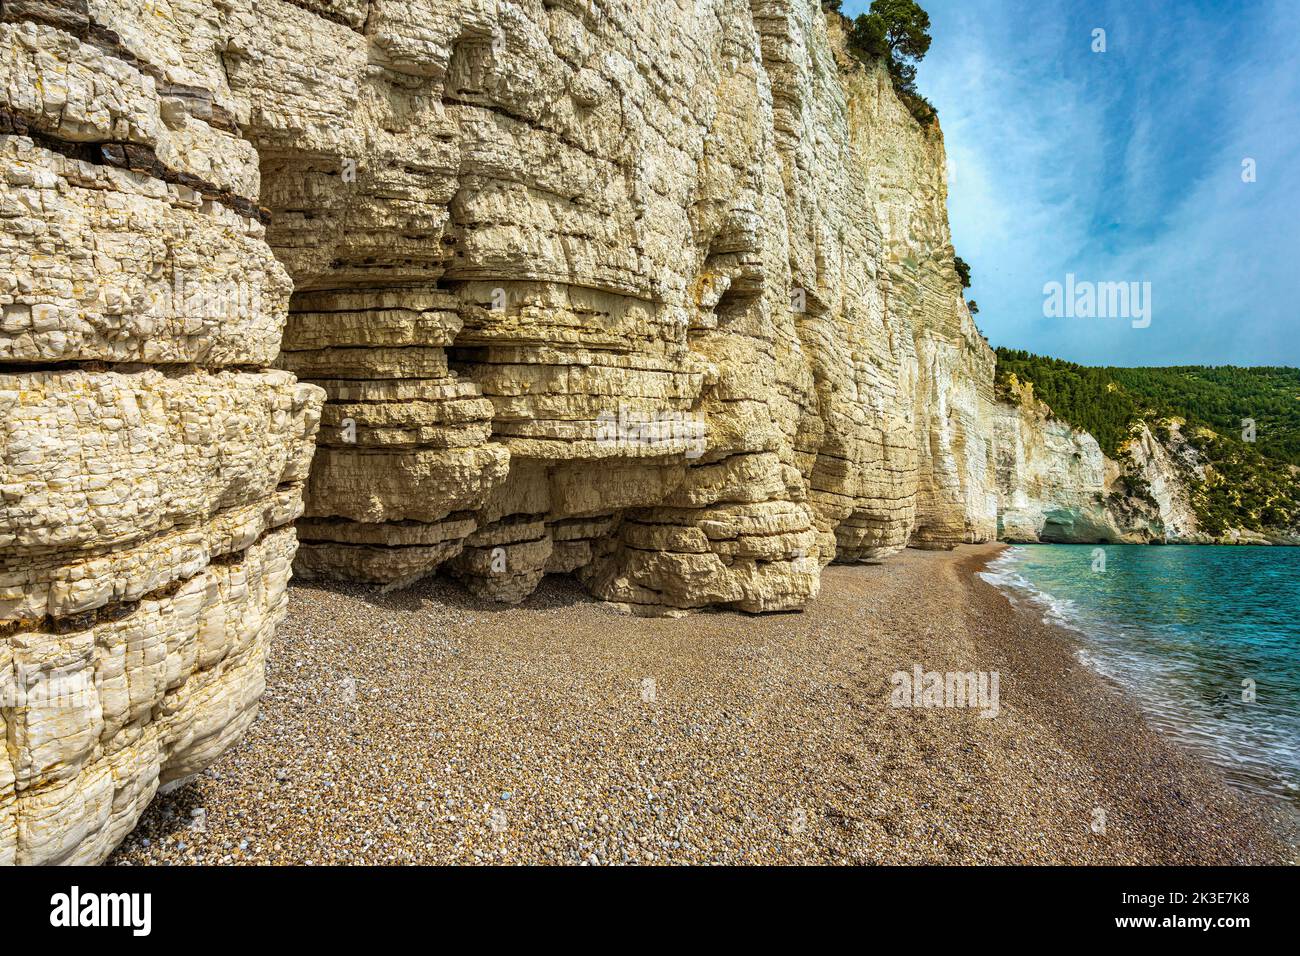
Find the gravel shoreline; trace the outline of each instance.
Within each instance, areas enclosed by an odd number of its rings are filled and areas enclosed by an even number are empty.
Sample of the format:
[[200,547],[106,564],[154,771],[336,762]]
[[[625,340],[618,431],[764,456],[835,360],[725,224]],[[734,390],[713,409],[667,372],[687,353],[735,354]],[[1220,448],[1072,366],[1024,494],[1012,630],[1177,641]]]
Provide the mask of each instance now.
[[[437,578],[392,595],[357,586],[294,584],[288,617],[274,641],[260,716],[243,740],[204,774],[155,802],[109,862],[118,864],[641,863],[1294,863],[1296,846],[1280,838],[1271,808],[1231,791],[1209,766],[1159,739],[1124,695],[1075,660],[1067,638],[1011,603],[974,573],[1001,548],[990,544],[950,552],[908,551],[882,565],[827,568],[820,597],[804,613],[760,616],[710,612],[672,621],[629,618],[589,598],[570,580],[550,579],[521,607],[490,606]],[[891,674],[918,666],[927,671],[997,671],[1001,680],[998,716],[984,720],[974,708],[893,708]]]

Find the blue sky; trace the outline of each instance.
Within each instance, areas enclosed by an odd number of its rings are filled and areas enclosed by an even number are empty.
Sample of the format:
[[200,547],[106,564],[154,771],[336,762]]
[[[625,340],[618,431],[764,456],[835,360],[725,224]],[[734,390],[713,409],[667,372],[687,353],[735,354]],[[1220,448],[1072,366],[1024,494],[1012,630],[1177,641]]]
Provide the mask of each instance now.
[[[918,87],[939,109],[951,167],[949,204],[955,248],[972,266],[979,324],[992,342],[1090,364],[1141,365],[1205,364],[1300,366],[1300,0],[1265,0],[1237,3],[1202,0],[920,0],[932,19],[933,46],[920,68]],[[1151,325],[1141,329],[1125,318],[1044,317],[1044,284],[1065,281],[1069,272],[1079,281],[1150,283]],[[1106,53],[1092,52],[1094,29],[1105,29]],[[870,0],[845,0],[848,15],[865,11]],[[1242,182],[1244,159],[1254,159],[1256,181]]]

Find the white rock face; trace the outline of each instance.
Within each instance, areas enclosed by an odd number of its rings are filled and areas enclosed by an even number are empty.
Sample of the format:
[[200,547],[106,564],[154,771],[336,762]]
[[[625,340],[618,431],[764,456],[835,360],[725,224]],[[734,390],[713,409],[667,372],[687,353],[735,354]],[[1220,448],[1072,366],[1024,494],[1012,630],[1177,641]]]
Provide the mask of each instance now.
[[1049,408],[1033,396],[1032,387],[1017,387],[1011,401],[997,403],[993,419],[999,499],[998,514],[998,537],[1011,542],[1110,543],[1144,543],[1152,538],[1146,527],[1127,520],[1111,498],[1112,482],[1119,469],[1105,457],[1094,437],[1052,417]]
[[1118,461],[1105,456],[1092,436],[1054,418],[1047,406],[1034,397],[1032,388],[1014,381],[1010,401],[997,403],[993,420],[999,503],[998,536],[1011,542],[1218,544],[1297,544],[1295,537],[1280,529],[1264,534],[1241,528],[1229,528],[1217,536],[1205,532],[1199,524],[1192,498],[1208,479],[1213,481],[1212,468],[1183,434],[1183,422],[1172,418],[1159,422],[1159,435],[1145,422],[1136,422],[1130,438],[1119,447]]
[[[595,594],[641,614],[670,614],[714,604],[754,611],[800,608],[815,592],[825,562],[882,558],[906,545],[917,498],[916,351],[912,316],[888,308],[875,185],[853,116],[889,110],[871,121],[899,142],[924,135],[876,75],[845,87],[843,59],[817,2],[716,0],[683,5],[552,3],[277,4],[250,6],[222,59],[235,112],[261,157],[262,200],[273,212],[270,242],[296,283],[281,365],[322,386],[329,396],[310,485],[299,567],[301,573],[400,584],[444,566],[477,593],[513,602],[526,596],[546,572],[576,573]],[[946,222],[918,244],[947,247]],[[933,147],[914,147],[908,161],[930,161]],[[927,215],[944,214],[927,192]]]
[[[1201,531],[1191,501],[1189,482],[1205,479],[1205,467],[1198,453],[1185,441],[1179,422],[1168,422],[1169,438],[1167,443],[1161,442],[1144,421],[1123,450],[1132,470],[1145,481],[1157,506],[1165,538],[1170,543],[1213,543],[1213,537]],[[1112,475],[1120,470],[1116,464],[1111,470]]]
[[1014,542],[1035,542],[1039,541],[1082,542],[1098,540],[1099,528],[1104,527],[1104,457],[1092,436],[1075,430],[1063,422],[1027,423],[1013,406],[999,406],[996,422],[998,473],[1003,491],[999,511],[999,538]]
[[[908,320],[914,341],[915,360],[907,363],[918,449],[916,516],[909,543],[917,548],[949,548],[957,544],[992,540],[996,532],[998,494],[995,482],[992,426],[995,355],[977,329],[967,308],[956,271],[947,214],[947,168],[942,134],[937,123],[921,128],[895,94],[885,71],[854,71],[844,78],[849,95],[851,137],[866,165],[876,218],[883,233],[885,267],[881,284],[887,312]],[[839,21],[832,21],[832,34],[838,37]]]
[[98,3],[5,1],[0,4],[0,739],[0,863],[96,863],[131,829],[159,786],[202,770],[241,734],[256,714],[269,638],[283,611],[321,399],[320,390],[270,367],[279,350],[292,283],[266,242],[257,153],[200,91],[183,86],[179,57],[141,45],[133,50],[107,28],[119,10]]

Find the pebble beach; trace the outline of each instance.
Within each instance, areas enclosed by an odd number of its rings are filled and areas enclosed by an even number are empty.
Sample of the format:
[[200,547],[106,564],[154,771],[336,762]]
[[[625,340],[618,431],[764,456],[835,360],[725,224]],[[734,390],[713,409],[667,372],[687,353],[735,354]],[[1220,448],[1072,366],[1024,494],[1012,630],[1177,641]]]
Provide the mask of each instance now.
[[[260,714],[243,740],[204,773],[157,799],[109,862],[117,864],[907,864],[911,863],[1212,864],[1295,862],[1296,852],[1273,808],[1230,789],[1212,768],[1152,732],[1132,700],[1076,660],[1069,635],[1017,608],[976,573],[1001,547],[987,544],[943,552],[910,550],[882,565],[826,568],[820,596],[803,613],[756,616],[714,611],[677,619],[633,618],[591,599],[571,580],[551,579],[517,608],[488,604],[437,578],[393,594],[354,585],[293,584],[289,614],[274,639]],[[895,707],[893,674],[921,670],[998,673],[1000,698],[994,718],[970,707]]]

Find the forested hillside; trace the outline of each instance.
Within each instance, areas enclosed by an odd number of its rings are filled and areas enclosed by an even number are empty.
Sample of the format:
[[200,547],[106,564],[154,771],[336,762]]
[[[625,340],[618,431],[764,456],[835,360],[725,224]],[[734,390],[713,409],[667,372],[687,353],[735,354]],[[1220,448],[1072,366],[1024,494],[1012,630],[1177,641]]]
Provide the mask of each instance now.
[[1205,425],[1228,437],[1242,438],[1243,420],[1254,420],[1256,433],[1255,450],[1267,457],[1300,465],[1300,369],[1284,367],[1187,366],[1148,368],[1087,367],[1022,351],[998,348],[998,378],[1009,371],[1034,384],[1036,393],[1063,419],[1094,434],[1107,454],[1114,455],[1133,421],[1165,415],[1181,416],[1190,425]]
[[[1300,466],[1300,369],[1281,367],[1248,368],[1192,366],[1149,368],[1088,367],[1023,351],[998,348],[998,390],[1005,396],[1008,375],[1033,383],[1035,393],[1063,420],[1094,435],[1107,455],[1117,460],[1134,424],[1144,420],[1163,440],[1168,435],[1159,425],[1161,418],[1180,418],[1187,423],[1184,433],[1188,441],[1213,465],[1213,475],[1199,486],[1193,500],[1202,528],[1216,535],[1229,526],[1259,531],[1294,527],[1300,519],[1300,482],[1291,466]],[[1247,427],[1253,422],[1253,442]]]
[[1206,425],[1227,436],[1241,437],[1244,419],[1254,420],[1256,432],[1255,450],[1267,457],[1300,465],[1300,369],[1280,367],[1243,368],[1230,366],[1214,367],[1192,366],[1163,368],[1117,368],[1109,370],[1126,390],[1158,408],[1172,408],[1191,423]]

